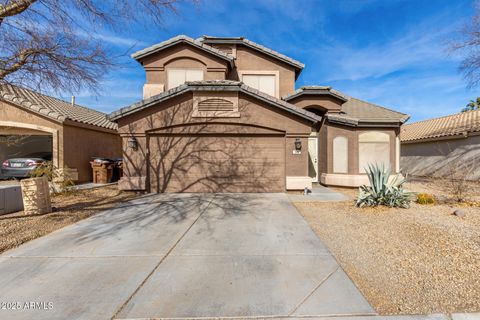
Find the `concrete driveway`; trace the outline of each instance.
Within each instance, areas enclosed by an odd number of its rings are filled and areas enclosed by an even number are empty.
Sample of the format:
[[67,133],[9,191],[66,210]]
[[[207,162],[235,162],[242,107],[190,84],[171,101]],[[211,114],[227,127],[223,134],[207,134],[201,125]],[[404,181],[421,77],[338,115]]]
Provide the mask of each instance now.
[[18,310],[0,310],[0,319],[113,319],[207,317],[310,316],[343,315],[369,315],[375,312],[284,194],[171,194],[149,196],[122,204],[118,207],[33,241],[0,256],[0,302],[12,302]]

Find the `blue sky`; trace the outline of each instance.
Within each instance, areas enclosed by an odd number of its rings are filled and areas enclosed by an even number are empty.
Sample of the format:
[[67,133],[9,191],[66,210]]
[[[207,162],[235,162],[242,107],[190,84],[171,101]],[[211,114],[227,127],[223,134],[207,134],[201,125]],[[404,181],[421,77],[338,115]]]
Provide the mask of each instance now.
[[97,34],[119,57],[120,66],[106,76],[100,85],[101,96],[92,96],[88,91],[77,94],[77,102],[107,113],[140,100],[145,76],[143,68],[127,54],[183,33],[195,38],[202,35],[227,36],[243,36],[303,62],[306,66],[297,82],[297,87],[310,84],[329,85],[349,95],[412,115],[411,122],[458,112],[470,100],[480,95],[479,89],[466,89],[466,83],[458,72],[459,58],[448,53],[448,43],[469,20],[473,13],[474,1],[460,0],[335,0],[315,1],[259,0],[255,1],[241,0],[222,1],[204,0],[194,6],[189,2],[179,5],[179,14],[166,14],[163,27],[146,27],[136,24],[127,26],[120,32],[105,31]]

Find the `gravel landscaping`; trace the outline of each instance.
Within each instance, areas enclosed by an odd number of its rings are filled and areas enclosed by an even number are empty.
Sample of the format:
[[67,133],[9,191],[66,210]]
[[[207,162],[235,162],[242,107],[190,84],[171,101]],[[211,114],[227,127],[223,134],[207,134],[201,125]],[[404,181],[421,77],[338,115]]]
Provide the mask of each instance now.
[[[413,203],[410,209],[398,209],[382,207],[358,209],[354,206],[353,199],[356,195],[356,190],[339,190],[351,196],[352,201],[321,203],[297,203],[296,206],[314,230],[326,244],[342,266],[376,310],[382,315],[393,314],[409,314],[449,312],[480,312],[480,208],[475,201],[479,194],[474,192],[469,205],[449,202],[433,205],[421,205]],[[424,182],[414,182],[406,185],[409,190],[417,192],[428,192],[444,196],[442,186],[429,185]],[[459,208],[467,214],[462,218],[452,215],[452,211]],[[472,185],[473,190],[479,185]]]
[[25,215],[24,211],[5,215],[0,215],[0,252],[16,247],[28,241],[42,236],[73,223],[91,216],[99,212],[113,207],[122,201],[135,197],[135,194],[118,191],[116,184],[110,186],[78,191],[66,194],[56,195],[52,197],[52,206],[56,208],[52,213],[41,215]]

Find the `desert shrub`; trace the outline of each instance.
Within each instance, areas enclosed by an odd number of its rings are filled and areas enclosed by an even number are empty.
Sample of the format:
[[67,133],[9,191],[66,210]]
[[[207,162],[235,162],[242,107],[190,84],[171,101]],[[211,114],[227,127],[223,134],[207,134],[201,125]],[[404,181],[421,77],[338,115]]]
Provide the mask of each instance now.
[[357,207],[373,206],[384,205],[390,207],[408,208],[410,205],[412,194],[403,190],[403,184],[405,183],[405,179],[398,174],[389,180],[391,172],[390,168],[386,168],[382,165],[375,164],[369,166],[367,170],[367,174],[370,184],[369,186],[364,185],[359,188],[360,192],[356,202]]
[[73,192],[74,189],[72,188],[75,184],[68,176],[64,174],[62,170],[58,170],[51,161],[49,161],[36,168],[30,173],[30,177],[39,177],[46,176],[50,183],[51,189],[53,193],[62,193]]
[[419,193],[417,196],[417,200],[415,201],[419,204],[434,204],[437,202],[435,196],[425,193]]

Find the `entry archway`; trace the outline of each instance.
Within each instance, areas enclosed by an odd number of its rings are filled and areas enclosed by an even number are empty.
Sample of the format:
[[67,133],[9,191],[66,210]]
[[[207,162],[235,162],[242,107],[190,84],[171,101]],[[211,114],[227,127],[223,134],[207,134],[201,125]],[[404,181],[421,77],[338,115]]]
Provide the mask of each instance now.
[[306,107],[305,106],[305,111],[306,110],[315,114],[323,117],[328,110],[325,108],[319,105],[311,105]]

